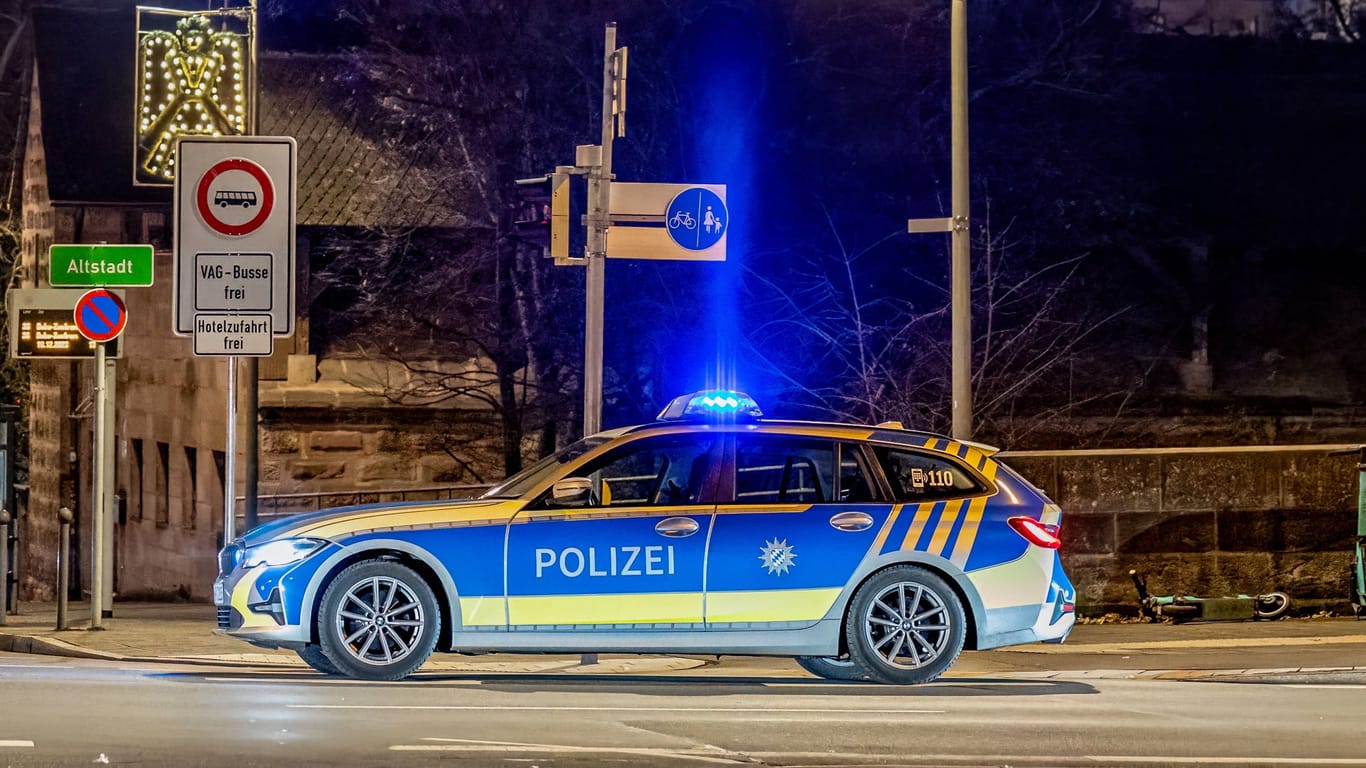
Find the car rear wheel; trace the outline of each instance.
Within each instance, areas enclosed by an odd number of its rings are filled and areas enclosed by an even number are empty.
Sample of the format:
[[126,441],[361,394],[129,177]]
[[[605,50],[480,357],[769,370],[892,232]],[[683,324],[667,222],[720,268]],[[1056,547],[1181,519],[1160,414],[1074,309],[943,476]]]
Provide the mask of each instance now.
[[326,589],[318,617],[318,633],[321,648],[327,659],[344,674],[367,680],[398,680],[411,674],[425,662],[435,648],[440,626],[440,612],[433,590],[418,573],[400,563],[384,560],[373,560],[354,564],[340,573]]
[[954,663],[964,646],[966,620],[962,604],[956,593],[943,578],[923,568],[901,564],[875,574],[857,590],[851,602],[845,628],[851,664],[861,677],[891,684],[921,684],[935,680]]
[[295,650],[299,657],[314,670],[326,675],[341,675],[342,673],[327,657],[318,645],[310,644]]
[[847,657],[822,657],[800,656],[795,658],[796,663],[810,673],[829,680],[850,681],[857,681],[866,679],[863,675],[855,666],[851,659]]

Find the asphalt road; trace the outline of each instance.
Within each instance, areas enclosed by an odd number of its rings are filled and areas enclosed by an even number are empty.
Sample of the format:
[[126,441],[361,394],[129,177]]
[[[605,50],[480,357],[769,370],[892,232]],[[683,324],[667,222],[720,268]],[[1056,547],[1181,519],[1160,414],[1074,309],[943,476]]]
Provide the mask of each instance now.
[[1125,766],[1366,766],[1366,676],[1356,673],[1228,678],[1222,681],[959,677],[908,689],[799,679],[675,676],[576,678],[524,675],[423,674],[403,683],[379,684],[330,679],[305,671],[99,661],[0,653],[0,766],[92,765],[185,766],[523,766],[528,767],[754,765],[793,766],[899,765],[914,766]]

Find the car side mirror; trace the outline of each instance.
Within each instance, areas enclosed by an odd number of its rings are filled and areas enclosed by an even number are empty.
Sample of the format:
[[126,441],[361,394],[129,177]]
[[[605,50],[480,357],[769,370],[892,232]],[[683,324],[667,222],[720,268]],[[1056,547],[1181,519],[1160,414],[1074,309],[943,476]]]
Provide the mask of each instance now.
[[553,502],[566,502],[586,500],[592,489],[592,482],[589,478],[575,477],[569,477],[555,482],[552,487],[551,495]]

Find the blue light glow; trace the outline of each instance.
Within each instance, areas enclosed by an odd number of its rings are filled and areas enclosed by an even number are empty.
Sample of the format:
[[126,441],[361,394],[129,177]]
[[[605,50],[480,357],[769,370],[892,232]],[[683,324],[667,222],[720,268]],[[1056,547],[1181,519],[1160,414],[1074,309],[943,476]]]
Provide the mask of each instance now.
[[762,411],[754,399],[742,392],[719,390],[712,390],[683,395],[673,399],[659,414],[658,420],[706,420],[720,418],[735,418],[758,419],[763,417]]
[[690,117],[685,126],[686,177],[692,182],[726,184],[726,205],[731,223],[726,232],[726,262],[696,266],[704,328],[700,329],[709,343],[693,344],[678,369],[696,374],[705,371],[705,381],[667,381],[663,386],[703,386],[722,390],[739,386],[736,375],[741,351],[737,329],[744,327],[740,280],[756,227],[755,194],[757,153],[763,152],[763,116],[765,108],[773,21],[763,9],[726,3],[706,11],[689,30],[692,36],[679,71],[688,73],[680,89]]

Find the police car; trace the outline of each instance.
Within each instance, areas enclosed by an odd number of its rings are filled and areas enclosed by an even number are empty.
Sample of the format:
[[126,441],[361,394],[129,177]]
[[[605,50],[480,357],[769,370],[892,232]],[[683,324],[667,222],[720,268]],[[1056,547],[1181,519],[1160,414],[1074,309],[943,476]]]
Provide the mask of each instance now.
[[374,680],[404,679],[436,651],[556,653],[688,653],[792,656],[809,672],[826,678],[912,684],[935,680],[964,650],[1064,639],[1074,624],[1074,590],[1058,558],[1060,509],[1035,487],[993,457],[995,448],[884,424],[871,426],[765,420],[754,401],[739,392],[704,392],[675,399],[652,424],[602,432],[570,445],[472,500],[366,505],[299,515],[260,525],[222,549],[215,587],[219,632],[267,648],[291,648],[318,671]]

